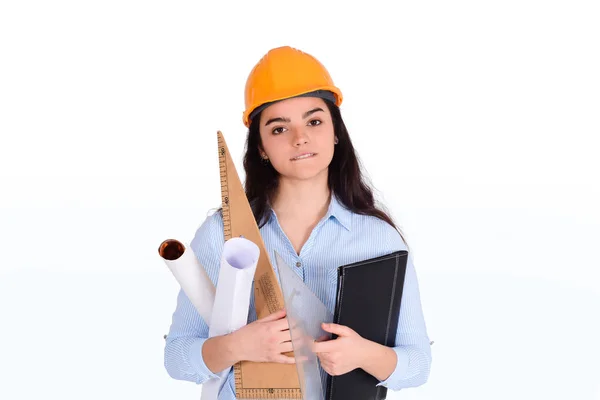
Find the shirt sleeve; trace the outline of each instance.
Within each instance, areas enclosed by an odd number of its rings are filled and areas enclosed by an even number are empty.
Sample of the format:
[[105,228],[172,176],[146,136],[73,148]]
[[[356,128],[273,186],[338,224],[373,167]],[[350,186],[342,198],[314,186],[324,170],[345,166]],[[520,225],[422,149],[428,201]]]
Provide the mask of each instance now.
[[[192,381],[200,385],[209,379],[219,376],[210,371],[204,361],[202,354],[202,347],[208,338],[209,328],[207,323],[200,315],[184,292],[180,289],[177,298],[176,308],[172,316],[172,322],[166,340],[164,351],[164,365],[169,375],[174,379]],[[200,263],[205,269],[212,282],[216,285],[218,276],[220,258],[223,248],[223,241],[218,239],[223,237],[223,224],[221,212],[217,212],[207,217],[197,230],[190,246]]]
[[387,379],[379,382],[377,386],[384,386],[395,391],[405,388],[416,387],[424,384],[428,380],[432,358],[430,341],[426,329],[421,303],[417,277],[411,253],[408,257],[397,332],[394,350],[397,355],[397,361],[395,369]]

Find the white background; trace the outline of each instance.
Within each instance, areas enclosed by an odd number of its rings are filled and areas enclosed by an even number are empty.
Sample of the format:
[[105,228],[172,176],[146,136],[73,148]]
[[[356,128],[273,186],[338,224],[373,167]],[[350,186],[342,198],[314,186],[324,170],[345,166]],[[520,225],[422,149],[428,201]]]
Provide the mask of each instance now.
[[597,1],[500,1],[343,2],[172,2],[124,1],[5,1],[0,6],[0,244],[0,399],[199,399],[201,386],[171,379],[163,367],[163,337],[170,325],[179,286],[157,254],[158,243],[171,236],[188,242],[211,208],[220,206],[216,130],[222,130],[242,178],[241,161],[246,131],[242,123],[244,81],[254,64],[272,47],[291,44],[321,59],[344,94],[343,114],[358,153],[378,193],[406,235],[413,250],[434,358],[430,379],[426,386],[389,393],[389,399],[600,399],[600,193],[598,136],[600,132],[600,13]]

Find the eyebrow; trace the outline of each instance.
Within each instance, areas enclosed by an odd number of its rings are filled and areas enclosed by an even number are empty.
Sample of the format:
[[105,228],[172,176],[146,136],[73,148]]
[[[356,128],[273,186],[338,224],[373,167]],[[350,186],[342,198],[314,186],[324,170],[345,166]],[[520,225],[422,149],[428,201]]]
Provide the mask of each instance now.
[[[272,123],[277,122],[290,122],[292,121],[288,118],[280,117],[276,117],[268,120],[265,124],[265,126],[267,126]],[[305,112],[302,116],[303,120],[314,113],[319,111],[324,112],[323,108],[318,107]]]

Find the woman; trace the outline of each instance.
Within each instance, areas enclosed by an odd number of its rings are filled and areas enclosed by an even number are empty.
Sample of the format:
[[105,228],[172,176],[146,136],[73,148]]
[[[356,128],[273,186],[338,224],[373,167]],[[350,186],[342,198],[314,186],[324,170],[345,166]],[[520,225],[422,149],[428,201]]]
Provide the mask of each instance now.
[[[249,128],[244,159],[245,189],[271,261],[275,266],[275,249],[289,265],[295,266],[306,284],[333,313],[335,304],[338,266],[406,249],[405,241],[388,215],[374,206],[373,192],[364,181],[352,143],[340,114],[341,92],[333,83],[325,67],[312,56],[290,47],[281,47],[269,51],[252,70],[246,83],[244,124]],[[165,366],[171,377],[201,384],[219,372],[241,360],[293,363],[294,359],[281,354],[292,351],[285,311],[277,312],[257,321],[253,296],[250,305],[248,325],[228,335],[208,339],[208,326],[198,314],[184,293],[180,291],[165,349]],[[416,272],[409,254],[395,347],[387,347],[363,338],[348,327],[332,324],[322,327],[328,332],[338,335],[337,339],[315,343],[315,350],[325,371],[331,375],[343,374],[359,367],[378,379],[381,385],[393,390],[422,385],[428,379],[431,361],[430,344],[421,307]],[[216,283],[223,244],[223,223],[221,211],[204,220],[190,245],[212,281]],[[235,399],[234,375],[231,371],[218,399]]]

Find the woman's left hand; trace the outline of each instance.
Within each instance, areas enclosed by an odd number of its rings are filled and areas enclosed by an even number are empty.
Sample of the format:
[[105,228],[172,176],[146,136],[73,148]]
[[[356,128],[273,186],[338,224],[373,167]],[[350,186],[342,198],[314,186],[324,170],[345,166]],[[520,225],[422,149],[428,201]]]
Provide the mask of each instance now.
[[336,339],[324,341],[318,341],[313,344],[313,350],[317,355],[320,361],[322,368],[330,375],[334,376],[344,374],[362,366],[368,341],[362,337],[352,329],[346,326],[332,323],[328,324],[323,323],[322,326],[323,330],[338,335]]

